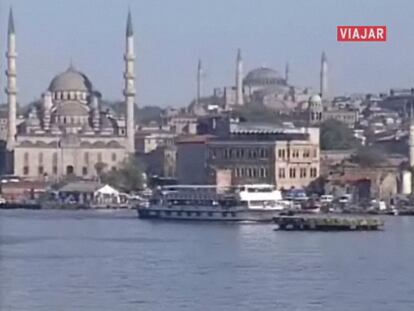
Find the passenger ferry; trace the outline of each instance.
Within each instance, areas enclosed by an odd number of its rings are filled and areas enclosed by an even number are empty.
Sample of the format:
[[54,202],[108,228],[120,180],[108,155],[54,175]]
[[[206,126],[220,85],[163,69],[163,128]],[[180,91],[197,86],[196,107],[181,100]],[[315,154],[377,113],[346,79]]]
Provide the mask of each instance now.
[[281,192],[275,189],[274,185],[260,184],[231,187],[201,186],[190,185],[170,186],[162,187],[156,191],[146,205],[142,205],[138,207],[138,214],[139,218],[152,219],[185,220],[220,221],[250,221],[259,222],[272,221],[273,217],[277,216],[289,207],[290,203],[283,200]]

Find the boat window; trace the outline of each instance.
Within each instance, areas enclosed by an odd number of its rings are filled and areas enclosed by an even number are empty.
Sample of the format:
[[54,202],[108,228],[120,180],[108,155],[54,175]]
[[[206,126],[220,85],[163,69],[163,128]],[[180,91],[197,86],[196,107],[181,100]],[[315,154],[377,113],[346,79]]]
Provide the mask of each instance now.
[[223,217],[227,217],[227,212],[223,212],[222,215]]
[[208,212],[208,216],[211,217],[213,216],[213,212]]

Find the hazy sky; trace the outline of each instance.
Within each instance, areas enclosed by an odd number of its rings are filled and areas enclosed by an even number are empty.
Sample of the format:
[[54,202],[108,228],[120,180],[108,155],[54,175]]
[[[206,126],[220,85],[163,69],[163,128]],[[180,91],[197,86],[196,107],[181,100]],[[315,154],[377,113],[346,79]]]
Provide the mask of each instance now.
[[[414,1],[354,0],[339,1],[315,0],[111,0],[0,0],[1,59],[2,89],[4,84],[6,30],[8,7],[13,4],[16,26],[18,50],[18,81],[20,101],[25,103],[39,97],[47,88],[54,75],[65,70],[72,58],[76,67],[86,74],[107,99],[121,99],[125,24],[128,4],[132,9],[136,42],[138,103],[148,105],[186,105],[194,96],[197,59],[201,57],[206,72],[204,93],[212,92],[213,87],[233,84],[236,52],[238,46],[242,49],[246,72],[250,69],[264,65],[273,67],[283,73],[285,61],[289,61],[291,70],[291,82],[296,85],[317,87],[319,83],[320,53],[325,49],[329,62],[329,87],[331,93],[340,94],[347,92],[383,91],[393,87],[414,87]],[[388,29],[388,39],[386,43],[336,43],[336,25],[386,25]],[[1,100],[5,98],[2,91]]]

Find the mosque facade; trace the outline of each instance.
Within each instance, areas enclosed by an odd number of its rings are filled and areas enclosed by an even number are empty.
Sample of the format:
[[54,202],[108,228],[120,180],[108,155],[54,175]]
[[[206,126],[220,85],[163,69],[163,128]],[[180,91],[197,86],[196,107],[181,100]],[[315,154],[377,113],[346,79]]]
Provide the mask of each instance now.
[[128,14],[124,60],[125,64],[124,79],[125,86],[123,91],[125,107],[125,113],[117,113],[103,104],[101,93],[95,89],[89,78],[71,64],[68,69],[54,77],[39,101],[29,106],[23,120],[16,123],[17,103],[17,68],[16,35],[12,10],[10,10],[8,27],[7,64],[6,76],[8,81],[5,90],[7,96],[8,116],[8,122],[6,146],[6,164],[8,173],[29,179],[56,178],[71,175],[87,178],[94,178],[100,169],[116,170],[124,159],[135,152],[134,139],[135,130],[134,119],[135,92],[134,55],[134,38],[131,13]]

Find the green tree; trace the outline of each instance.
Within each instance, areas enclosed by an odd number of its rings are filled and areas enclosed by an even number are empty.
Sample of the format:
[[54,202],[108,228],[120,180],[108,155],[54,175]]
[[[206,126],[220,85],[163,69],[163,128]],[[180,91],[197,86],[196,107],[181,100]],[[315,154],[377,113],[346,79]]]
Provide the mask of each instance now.
[[143,174],[145,171],[143,164],[134,156],[130,156],[125,159],[117,170],[112,170],[102,175],[102,181],[122,190],[128,192],[139,190],[143,188],[144,180]]
[[358,147],[359,143],[357,139],[353,136],[353,132],[347,125],[342,122],[332,119],[324,121],[321,125],[320,132],[320,144],[322,150],[341,150],[352,149]]

